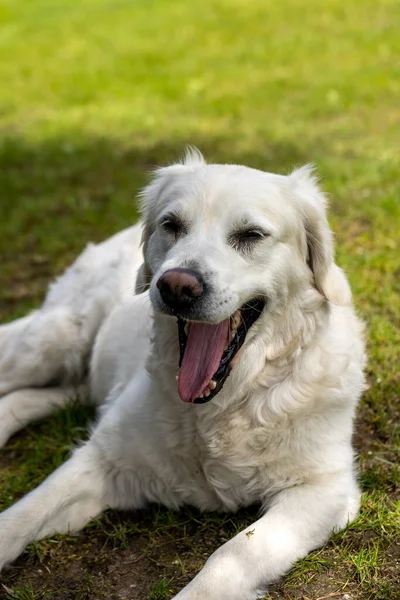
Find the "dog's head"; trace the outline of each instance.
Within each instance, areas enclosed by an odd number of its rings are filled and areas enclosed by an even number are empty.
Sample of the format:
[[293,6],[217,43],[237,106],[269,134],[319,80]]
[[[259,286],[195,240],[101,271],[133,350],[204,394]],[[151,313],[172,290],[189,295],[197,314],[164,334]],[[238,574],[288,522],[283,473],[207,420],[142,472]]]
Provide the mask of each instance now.
[[205,402],[217,394],[229,373],[234,356],[245,342],[248,331],[260,316],[281,309],[313,287],[324,301],[342,305],[351,303],[351,293],[344,273],[334,264],[332,238],[326,218],[326,199],[319,189],[311,168],[306,166],[285,177],[235,165],[207,165],[198,151],[190,151],[182,163],[158,169],[151,182],[142,193],[143,236],[144,262],[142,273],[149,283],[151,301],[156,311],[178,318],[181,364],[178,386],[180,396],[184,401]]

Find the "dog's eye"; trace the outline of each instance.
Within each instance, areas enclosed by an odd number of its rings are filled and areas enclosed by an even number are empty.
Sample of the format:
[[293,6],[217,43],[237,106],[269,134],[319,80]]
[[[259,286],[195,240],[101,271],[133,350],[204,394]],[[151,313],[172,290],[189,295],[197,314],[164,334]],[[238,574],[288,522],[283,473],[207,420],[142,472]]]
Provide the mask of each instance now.
[[265,234],[259,230],[255,229],[251,229],[244,231],[240,232],[239,231],[237,235],[239,239],[249,241],[256,241],[261,239],[265,237]]
[[184,228],[183,223],[179,219],[171,217],[166,217],[168,218],[163,219],[160,224],[164,231],[177,239],[183,232]]
[[265,232],[256,228],[249,228],[249,229],[238,231],[231,235],[229,239],[230,244],[237,250],[242,250],[244,251],[249,250],[259,241],[263,239],[269,235]]

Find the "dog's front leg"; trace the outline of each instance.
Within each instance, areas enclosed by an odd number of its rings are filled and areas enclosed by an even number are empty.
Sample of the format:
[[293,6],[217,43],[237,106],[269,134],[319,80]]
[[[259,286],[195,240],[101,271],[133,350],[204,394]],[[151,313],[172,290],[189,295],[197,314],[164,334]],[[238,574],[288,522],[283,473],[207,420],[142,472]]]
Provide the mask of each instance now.
[[0,515],[0,569],[19,555],[29,543],[54,533],[65,533],[79,530],[92,518],[98,515],[106,507],[105,490],[105,474],[97,448],[89,442],[85,446],[77,450],[69,460],[45,480],[41,485]]
[[359,493],[351,470],[341,476],[332,475],[331,480],[327,474],[320,484],[298,486],[284,491],[278,494],[263,517],[218,549],[208,560],[202,570],[188,586],[175,596],[175,600],[252,600],[263,596],[269,584],[283,576],[299,558],[306,556],[310,551],[324,544],[334,528],[342,528],[354,517],[358,509]]

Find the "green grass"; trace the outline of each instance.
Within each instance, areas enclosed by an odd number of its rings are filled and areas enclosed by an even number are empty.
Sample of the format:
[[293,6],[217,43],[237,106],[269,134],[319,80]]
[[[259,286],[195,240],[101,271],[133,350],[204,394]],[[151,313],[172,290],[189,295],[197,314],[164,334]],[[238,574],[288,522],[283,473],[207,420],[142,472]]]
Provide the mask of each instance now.
[[165,577],[159,582],[152,585],[149,596],[149,600],[169,600],[172,590],[169,582]]
[[2,586],[5,593],[4,600],[33,600],[37,599],[41,597],[41,595],[36,595],[31,585],[29,584],[18,589],[14,590],[6,587],[8,586]]
[[[100,240],[137,219],[135,195],[152,167],[178,157],[187,143],[197,145],[210,160],[237,162],[280,173],[308,161],[315,162],[331,201],[331,224],[336,233],[338,262],[346,269],[353,287],[356,306],[367,323],[370,385],[360,408],[356,436],[364,498],[360,517],[345,532],[339,533],[323,548],[298,563],[281,585],[271,590],[271,598],[320,598],[348,593],[352,598],[384,600],[400,596],[398,571],[400,530],[399,499],[399,425],[400,269],[399,244],[400,214],[399,172],[400,4],[395,0],[328,0],[323,3],[313,0],[204,0],[200,2],[157,0],[146,2],[99,0],[4,0],[0,7],[0,317],[8,321],[40,303],[48,281],[65,267],[89,240]],[[188,509],[178,515],[156,507],[145,513],[126,515],[109,512],[77,538],[56,538],[32,545],[15,568],[3,576],[5,598],[97,599],[104,598],[167,598],[189,580],[212,551],[256,516],[252,510],[234,517],[204,516]],[[5,508],[33,487],[67,457],[70,446],[83,436],[92,412],[74,405],[45,422],[27,429],[0,452],[0,506]]]

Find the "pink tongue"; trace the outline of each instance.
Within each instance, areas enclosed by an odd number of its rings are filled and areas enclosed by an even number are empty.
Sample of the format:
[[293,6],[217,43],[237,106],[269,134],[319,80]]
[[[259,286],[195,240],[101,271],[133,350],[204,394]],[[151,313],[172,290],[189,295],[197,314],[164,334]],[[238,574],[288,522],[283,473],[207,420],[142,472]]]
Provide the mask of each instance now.
[[186,402],[190,402],[199,397],[218,369],[224,350],[225,346],[228,342],[230,318],[216,325],[204,323],[192,323],[189,333],[185,351],[179,375],[178,384],[178,391],[182,400]]

